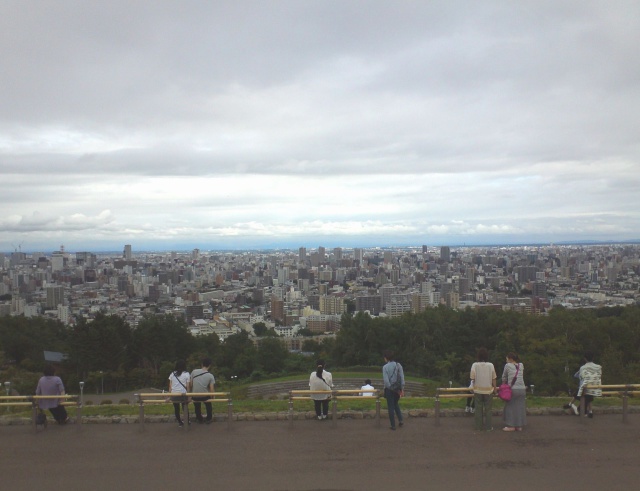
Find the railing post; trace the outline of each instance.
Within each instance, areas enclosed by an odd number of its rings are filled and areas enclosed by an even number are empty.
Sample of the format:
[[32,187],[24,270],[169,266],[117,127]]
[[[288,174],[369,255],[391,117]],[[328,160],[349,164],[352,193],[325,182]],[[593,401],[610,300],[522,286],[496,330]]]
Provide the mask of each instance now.
[[623,409],[622,407],[623,420],[623,423],[628,423],[628,387],[624,390],[622,400]]
[[333,427],[337,427],[337,396],[334,390],[332,393],[333,404],[332,405],[332,415]]
[[135,397],[138,399],[139,407],[139,424],[140,430],[142,433],[145,429],[145,426],[144,405],[142,396],[139,394],[134,394],[134,398]]
[[76,413],[77,414],[76,423],[78,427],[79,432],[82,428],[82,419],[83,399],[83,395],[84,383],[85,382],[81,381],[79,382],[80,392]]
[[289,412],[288,416],[289,422],[289,427],[293,429],[293,416],[294,418],[293,409],[293,398],[292,391],[289,391]]
[[229,392],[227,398],[228,399],[227,404],[227,429],[230,429],[232,424],[233,418],[233,405],[232,401],[231,392]]
[[440,424],[440,404],[439,393],[439,389],[436,389],[435,403],[434,406],[435,426],[439,426]]
[[37,434],[37,406],[36,402],[33,398],[31,399],[32,405],[32,420],[34,428],[34,430]]
[[381,426],[381,409],[380,394],[378,391],[376,399],[376,413],[377,427],[380,428]]

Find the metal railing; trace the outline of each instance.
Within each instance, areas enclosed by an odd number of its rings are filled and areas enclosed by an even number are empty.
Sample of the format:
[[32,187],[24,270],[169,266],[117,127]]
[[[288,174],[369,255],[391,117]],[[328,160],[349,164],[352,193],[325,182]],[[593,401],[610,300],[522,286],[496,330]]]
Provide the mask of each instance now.
[[440,425],[440,403],[441,399],[457,399],[464,398],[473,397],[473,389],[468,387],[460,388],[453,388],[437,388],[436,391],[434,407],[434,417],[436,426]]
[[[619,384],[617,385],[585,385],[580,399],[579,416],[583,416],[586,414],[585,391],[590,389],[595,390],[601,390],[602,397],[618,397],[622,399],[622,407],[623,423],[628,423],[628,398],[635,396],[640,395],[640,384]],[[585,421],[582,417],[580,421]]]
[[[230,392],[205,392],[203,393],[141,393],[135,394],[139,408],[139,417],[140,431],[144,431],[145,427],[145,421],[144,406],[150,404],[171,404],[177,402],[183,405],[183,411],[187,414],[188,408],[188,404],[192,402],[205,403],[227,403],[227,422],[230,427],[233,417],[233,404]],[[208,399],[193,401],[189,398],[196,397],[203,398],[208,396]],[[184,397],[184,401],[174,401],[173,398]],[[186,428],[190,427],[187,423]]]
[[[291,428],[293,427],[294,413],[294,401],[313,401],[312,395],[322,394],[330,396],[330,400],[332,404],[331,413],[332,425],[337,427],[337,420],[338,402],[342,400],[355,400],[366,401],[370,400],[375,403],[376,418],[376,425],[380,428],[380,391],[376,389],[343,389],[339,390],[314,391],[310,390],[291,390],[289,393],[289,410],[288,417]],[[364,396],[365,393],[374,395],[372,396]]]
[[32,422],[35,430],[37,431],[37,427],[38,401],[43,400],[63,400],[59,405],[66,406],[76,406],[76,418],[75,423],[80,430],[82,423],[82,396],[66,394],[64,395],[36,395],[0,396],[0,406],[9,407],[30,407],[32,411]]

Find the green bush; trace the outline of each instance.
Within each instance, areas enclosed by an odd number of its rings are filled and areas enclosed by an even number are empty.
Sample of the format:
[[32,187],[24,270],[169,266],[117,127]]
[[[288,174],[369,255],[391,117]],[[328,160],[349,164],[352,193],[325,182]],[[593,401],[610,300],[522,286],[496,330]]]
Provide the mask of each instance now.
[[106,399],[102,401],[101,400],[100,405],[111,405],[112,403],[112,401],[108,399]]
[[124,398],[119,400],[119,404],[124,405],[129,405],[130,403],[129,399]]

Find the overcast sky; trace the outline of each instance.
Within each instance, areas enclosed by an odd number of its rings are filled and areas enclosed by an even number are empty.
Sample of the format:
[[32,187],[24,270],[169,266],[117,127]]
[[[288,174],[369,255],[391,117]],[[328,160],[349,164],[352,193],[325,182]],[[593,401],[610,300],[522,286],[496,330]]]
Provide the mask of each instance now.
[[0,250],[51,251],[63,244],[67,250],[117,250],[127,243],[135,249],[218,249],[260,247],[480,244],[640,239],[640,4],[637,0],[425,1],[174,1],[0,0]]

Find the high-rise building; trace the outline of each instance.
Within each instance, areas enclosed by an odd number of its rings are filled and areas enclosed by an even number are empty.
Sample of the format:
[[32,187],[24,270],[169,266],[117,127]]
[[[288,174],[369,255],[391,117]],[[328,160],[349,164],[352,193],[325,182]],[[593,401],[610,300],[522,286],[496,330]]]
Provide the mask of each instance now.
[[303,263],[306,261],[307,251],[305,247],[300,247],[298,252],[298,256],[299,262]]
[[130,245],[125,245],[124,247],[123,254],[123,258],[126,260],[131,260],[132,258],[132,246]]
[[64,286],[49,286],[46,290],[46,305],[47,309],[56,309],[60,305],[64,305]]
[[448,246],[442,246],[440,252],[440,254],[441,260],[448,263],[451,259],[450,247]]
[[361,248],[355,248],[354,251],[354,260],[359,262],[360,265],[362,265],[364,254],[364,250]]

